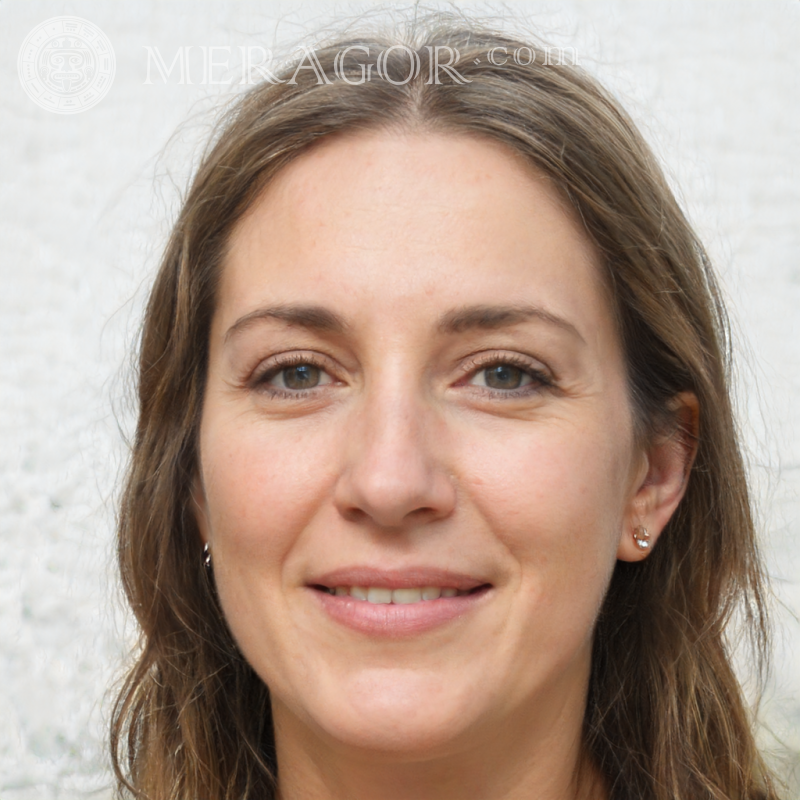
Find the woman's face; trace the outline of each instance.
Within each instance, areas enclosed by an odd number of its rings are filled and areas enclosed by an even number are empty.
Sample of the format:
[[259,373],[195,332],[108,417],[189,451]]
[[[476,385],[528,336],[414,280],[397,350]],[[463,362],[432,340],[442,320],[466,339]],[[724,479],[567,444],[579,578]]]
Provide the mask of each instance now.
[[210,360],[200,437],[201,475],[195,490],[201,532],[211,549],[215,579],[225,617],[244,656],[271,690],[279,739],[288,730],[311,741],[402,753],[446,753],[487,739],[510,742],[550,730],[559,719],[580,723],[585,701],[593,627],[617,557],[635,557],[629,533],[636,523],[637,490],[647,469],[634,445],[624,361],[596,253],[550,185],[501,145],[459,135],[363,133],[328,140],[281,171],[232,235],[210,334]]

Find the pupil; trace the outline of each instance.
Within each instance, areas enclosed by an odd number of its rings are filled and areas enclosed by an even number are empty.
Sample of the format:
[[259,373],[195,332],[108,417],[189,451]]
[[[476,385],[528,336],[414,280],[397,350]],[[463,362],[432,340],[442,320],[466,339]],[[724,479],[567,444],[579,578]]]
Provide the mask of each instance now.
[[508,365],[500,365],[487,370],[487,384],[492,388],[500,388],[509,389],[519,388],[522,376],[522,372],[519,368]]
[[284,382],[287,388],[296,389],[303,389],[315,386],[319,380],[319,368],[313,365],[298,365],[287,369],[284,378]]

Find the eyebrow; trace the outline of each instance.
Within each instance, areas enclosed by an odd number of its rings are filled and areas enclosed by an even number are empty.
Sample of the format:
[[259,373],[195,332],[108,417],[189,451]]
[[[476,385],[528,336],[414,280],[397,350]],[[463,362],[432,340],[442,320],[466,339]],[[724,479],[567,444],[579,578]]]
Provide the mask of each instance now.
[[471,329],[491,330],[512,326],[533,319],[539,320],[558,327],[572,334],[583,342],[583,337],[575,326],[566,320],[540,307],[532,305],[474,305],[452,310],[443,315],[437,327],[439,332],[445,334],[459,333]]
[[276,319],[292,325],[301,327],[318,332],[340,334],[344,333],[349,327],[341,317],[323,306],[315,305],[287,304],[281,304],[260,308],[247,314],[237,320],[225,333],[224,339],[225,343],[235,334],[252,327],[256,323],[263,320]]
[[[585,344],[584,338],[572,323],[540,307],[532,305],[472,305],[453,309],[442,315],[436,327],[438,334],[449,335],[470,330],[494,330],[512,326],[534,319],[556,326],[572,334]],[[278,304],[257,309],[238,319],[226,332],[224,338],[225,343],[235,334],[240,333],[260,321],[274,319],[315,332],[342,335],[351,327],[341,316],[323,306],[298,304]]]

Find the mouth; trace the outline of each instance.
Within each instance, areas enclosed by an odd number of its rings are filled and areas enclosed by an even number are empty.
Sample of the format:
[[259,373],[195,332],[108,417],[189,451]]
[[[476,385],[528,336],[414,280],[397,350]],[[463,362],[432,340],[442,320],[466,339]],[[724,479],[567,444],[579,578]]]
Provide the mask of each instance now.
[[490,588],[490,584],[481,584],[469,589],[460,589],[450,586],[436,586],[392,588],[381,586],[338,586],[332,587],[318,584],[310,587],[318,591],[338,597],[350,597],[356,600],[379,605],[395,604],[400,605],[408,605],[457,597],[463,597],[479,593]]
[[321,610],[330,620],[363,635],[378,638],[399,638],[420,634],[466,617],[481,608],[492,594],[494,588],[492,584],[472,576],[428,568],[400,570],[388,570],[356,567],[337,570],[315,578],[306,585]]

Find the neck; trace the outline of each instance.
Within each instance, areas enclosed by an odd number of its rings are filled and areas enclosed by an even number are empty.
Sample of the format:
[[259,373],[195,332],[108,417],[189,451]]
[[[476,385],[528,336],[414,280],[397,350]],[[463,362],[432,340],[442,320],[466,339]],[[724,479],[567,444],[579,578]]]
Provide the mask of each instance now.
[[461,800],[465,797],[479,797],[483,800],[585,800],[606,800],[608,794],[603,777],[584,752],[581,740],[583,704],[577,709],[566,707],[557,710],[556,721],[548,713],[538,717],[543,723],[532,727],[530,710],[492,730],[483,729],[480,736],[467,737],[457,745],[440,750],[416,754],[373,751],[345,746],[309,729],[285,709],[275,702],[273,710],[279,770],[279,800],[409,800]]

